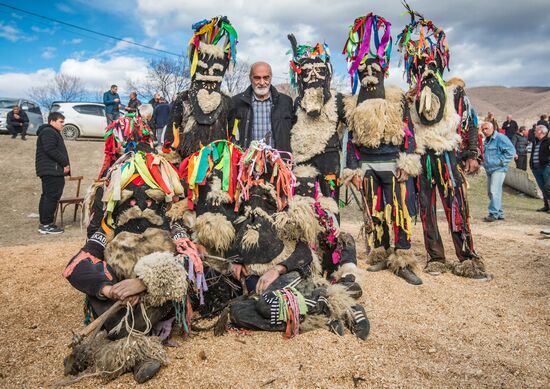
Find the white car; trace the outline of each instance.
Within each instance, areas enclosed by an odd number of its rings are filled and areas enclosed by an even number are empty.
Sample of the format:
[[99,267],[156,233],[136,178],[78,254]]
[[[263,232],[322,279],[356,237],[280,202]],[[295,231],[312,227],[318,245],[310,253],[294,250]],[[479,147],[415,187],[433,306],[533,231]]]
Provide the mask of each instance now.
[[26,113],[29,120],[29,126],[27,130],[27,135],[35,135],[39,126],[44,123],[39,105],[36,103],[27,99],[21,98],[10,98],[0,97],[0,133],[7,133],[7,125],[6,121],[7,113],[12,110],[13,106],[17,105]]
[[61,112],[65,117],[65,124],[61,132],[64,138],[70,140],[74,140],[80,137],[96,137],[103,138],[107,124],[104,104],[100,103],[86,102],[53,102],[49,112]]

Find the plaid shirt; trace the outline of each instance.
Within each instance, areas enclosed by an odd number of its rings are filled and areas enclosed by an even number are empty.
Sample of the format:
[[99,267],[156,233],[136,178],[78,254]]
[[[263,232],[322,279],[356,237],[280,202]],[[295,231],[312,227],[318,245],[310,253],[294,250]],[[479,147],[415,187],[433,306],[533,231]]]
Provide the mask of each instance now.
[[252,104],[253,113],[252,134],[252,140],[257,140],[264,139],[269,132],[269,143],[272,144],[273,143],[271,133],[272,130],[271,125],[271,116],[272,100],[271,95],[265,100],[258,100],[253,93]]

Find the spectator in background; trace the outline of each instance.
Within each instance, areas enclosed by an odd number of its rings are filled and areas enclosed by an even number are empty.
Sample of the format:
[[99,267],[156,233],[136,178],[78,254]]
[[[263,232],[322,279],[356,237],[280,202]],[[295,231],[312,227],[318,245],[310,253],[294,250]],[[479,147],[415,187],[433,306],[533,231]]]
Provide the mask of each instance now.
[[120,115],[119,109],[120,107],[120,98],[117,92],[118,90],[118,86],[113,84],[110,89],[110,90],[105,92],[103,96],[103,102],[105,106],[105,111],[107,119],[108,126],[112,121],[117,120]]
[[8,112],[6,119],[7,128],[8,132],[12,135],[12,139],[16,138],[18,133],[21,133],[21,139],[26,141],[26,133],[28,128],[29,122],[28,116],[26,114],[19,106],[14,106],[10,112]]
[[544,204],[542,208],[536,210],[540,212],[549,212],[550,208],[549,199],[544,189],[546,183],[549,179],[550,175],[550,139],[548,136],[548,128],[543,125],[537,125],[535,131],[535,143],[533,144],[530,165],[531,169],[539,187],[543,193]]
[[165,99],[161,97],[160,102],[154,109],[152,120],[152,125],[155,129],[155,133],[158,144],[162,144],[164,140],[164,132],[165,128],[169,121],[170,106]]
[[488,214],[484,219],[485,222],[493,222],[499,220],[504,220],[504,213],[502,209],[502,190],[503,184],[509,164],[515,155],[514,147],[508,138],[494,129],[492,123],[486,122],[482,124],[481,129],[485,137],[484,146],[484,165],[487,177],[487,185],[489,201]]
[[528,143],[527,132],[526,128],[523,126],[512,136],[512,143],[516,151],[515,160],[516,168],[526,171],[527,165],[527,147]]
[[137,97],[137,93],[135,92],[131,92],[129,96],[130,98],[128,104],[125,108],[125,110],[129,113],[134,113],[139,114],[139,109],[138,109],[141,104],[141,103]]
[[539,121],[538,120],[537,125],[543,125],[548,129],[550,129],[549,121],[548,120],[548,116],[544,114],[542,116],[541,114]]
[[148,103],[149,105],[150,103],[153,107],[153,109],[156,108],[157,105],[161,104],[161,96],[160,92],[156,92],[153,97]]
[[499,131],[500,127],[499,128],[498,123],[492,112],[488,112],[487,117],[483,120],[486,122],[488,122],[492,124],[493,128],[495,131]]
[[518,130],[518,126],[517,122],[512,119],[512,115],[508,115],[506,116],[506,120],[503,124],[502,127],[506,136],[511,140],[512,140],[513,136],[517,134]]
[[62,195],[65,183],[65,176],[70,174],[70,166],[68,153],[64,143],[64,140],[60,132],[64,125],[65,117],[59,112],[51,112],[48,117],[48,124],[44,124],[39,127],[37,131],[37,143],[35,165],[37,177],[38,175],[42,182],[42,192],[39,204],[39,218],[40,222],[38,231],[42,234],[59,234],[65,231],[61,228],[57,227],[54,223],[54,217],[58,202]]
[[528,131],[528,142],[534,145],[536,141],[535,134],[536,124],[533,124],[532,128]]

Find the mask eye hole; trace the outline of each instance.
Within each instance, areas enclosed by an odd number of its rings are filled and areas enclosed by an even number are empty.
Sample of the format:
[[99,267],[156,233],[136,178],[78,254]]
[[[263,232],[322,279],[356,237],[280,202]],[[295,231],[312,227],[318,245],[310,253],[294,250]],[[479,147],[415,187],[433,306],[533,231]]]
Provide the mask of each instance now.
[[149,208],[154,204],[154,201],[153,200],[148,198],[149,199],[146,199],[145,203],[148,209]]

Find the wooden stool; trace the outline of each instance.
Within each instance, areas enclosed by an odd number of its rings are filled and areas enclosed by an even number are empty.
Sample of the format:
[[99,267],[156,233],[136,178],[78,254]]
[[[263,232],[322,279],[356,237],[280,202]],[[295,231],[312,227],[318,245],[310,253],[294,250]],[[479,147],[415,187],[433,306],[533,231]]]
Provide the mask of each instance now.
[[60,214],[61,220],[61,226],[64,226],[63,215],[65,210],[67,206],[71,205],[75,206],[73,219],[73,223],[75,220],[76,222],[77,212],[80,206],[81,212],[81,216],[80,218],[82,223],[84,197],[80,197],[80,193],[81,183],[83,176],[69,176],[64,179],[67,181],[77,181],[77,189],[75,197],[63,197],[59,200],[55,215],[54,216],[54,220],[57,220],[57,215]]

